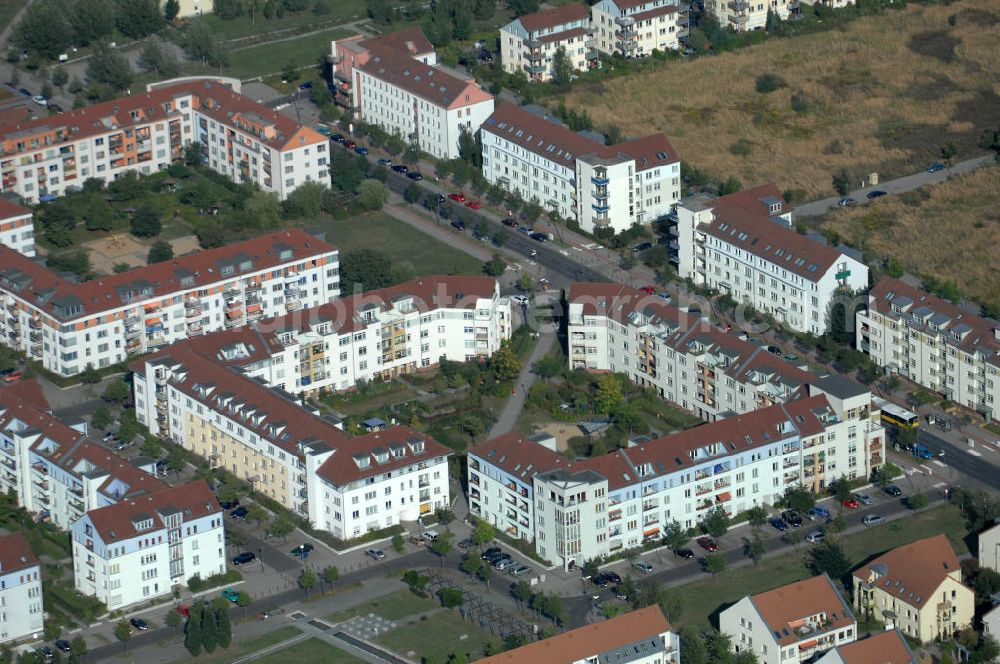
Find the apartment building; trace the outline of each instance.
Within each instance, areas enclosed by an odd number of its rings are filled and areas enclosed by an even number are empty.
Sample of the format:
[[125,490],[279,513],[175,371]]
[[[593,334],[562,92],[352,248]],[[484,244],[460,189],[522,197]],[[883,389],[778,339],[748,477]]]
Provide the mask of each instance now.
[[996,571],[1000,571],[1000,524],[995,519],[993,525],[978,534],[977,538],[978,542],[978,554],[977,558],[980,568],[988,568]]
[[46,520],[64,530],[88,511],[161,490],[167,486],[163,482],[88,438],[85,424],[69,426],[50,414],[49,405],[36,381],[28,380],[0,389],[0,491],[17,494],[18,504],[40,520]]
[[[820,6],[832,9],[840,9],[848,6],[852,6],[856,4],[856,0],[799,0],[802,4]],[[794,4],[790,6],[794,7]]]
[[0,248],[0,336],[6,345],[21,351],[49,370],[64,376],[75,375],[90,366],[100,369],[173,342],[215,330],[236,327],[262,318],[324,303],[339,296],[339,255],[336,248],[303,231],[296,229],[271,234],[81,283],[63,276],[5,246]]
[[34,241],[33,211],[14,203],[4,196],[0,196],[0,244],[29,257],[34,257],[36,253]]
[[203,578],[226,571],[223,511],[205,480],[198,480],[146,496],[121,501],[113,505],[90,511],[71,526],[75,588],[80,593],[97,598],[113,611],[158,597],[169,596],[175,587],[183,585],[194,575]]
[[[209,0],[178,0],[179,10],[177,14],[178,18],[184,18],[201,16],[204,13],[213,13],[214,9],[214,4]],[[167,0],[161,0],[161,6],[165,6]]]
[[978,412],[990,421],[1000,418],[1000,326],[996,320],[983,317],[896,279],[884,276],[868,293],[867,309],[856,313],[857,348],[870,356],[874,362],[891,374],[897,374],[940,394],[946,398]]
[[474,134],[494,109],[494,97],[478,86],[473,77],[440,65],[430,65],[397,49],[385,48],[371,51],[365,63],[352,69],[353,80],[351,84],[352,106],[358,119],[401,137],[437,159],[452,159],[459,157],[459,138],[463,131]]
[[[768,14],[774,14],[779,20],[787,20],[792,12],[798,10],[798,0],[705,0],[704,4],[705,10],[714,15],[722,27],[726,27],[738,32],[744,32],[756,30],[764,30],[767,24]],[[842,0],[832,0],[838,3]]]
[[362,35],[354,35],[331,42],[331,54],[327,57],[332,69],[335,92],[334,102],[349,110],[354,108],[353,94],[354,70],[368,62],[374,51],[394,50],[429,66],[437,65],[437,57],[433,47],[419,26],[407,28],[375,37],[366,37]]
[[824,574],[744,598],[722,612],[719,617],[720,632],[729,637],[734,652],[752,653],[761,664],[780,664],[812,661],[819,655],[834,648],[855,642],[857,638],[857,623],[849,607],[828,575]]
[[791,212],[774,183],[716,198],[700,195],[685,200],[677,205],[677,259],[679,276],[693,279],[696,284],[713,288],[776,318],[797,331],[820,335],[830,330],[830,308],[836,304],[838,296],[849,296],[868,287],[868,267],[843,248],[832,248],[797,233],[791,226]]
[[678,308],[657,296],[618,284],[577,282],[572,284],[568,296],[568,359],[570,368],[624,373],[635,383],[654,389],[660,397],[710,421],[731,413],[743,413],[789,400],[805,385],[816,380],[815,376],[770,353],[766,349],[713,326],[700,312],[693,314]]
[[375,435],[353,438],[342,430],[341,421],[306,408],[289,393],[265,386],[261,381],[191,348],[188,344],[178,344],[133,364],[137,418],[159,436],[170,439],[251,484],[256,490],[339,537],[347,538],[406,520],[449,504],[447,461],[449,450],[432,440],[405,427],[392,427]]
[[614,664],[680,664],[679,636],[669,624],[658,606],[654,605],[569,631],[479,660],[484,664],[592,664],[596,662]]
[[565,219],[574,219],[588,232],[609,228],[617,233],[627,230],[634,224],[648,224],[670,212],[680,197],[680,159],[664,134],[658,133],[607,147],[591,135],[574,132],[552,119],[509,103],[500,103],[481,128],[483,175],[491,183],[518,194],[525,200],[535,199],[547,210]]
[[505,72],[512,74],[523,72],[530,82],[545,82],[552,79],[554,72],[553,63],[556,55],[561,49],[575,71],[585,71],[601,67],[591,26],[591,14],[589,8],[580,4],[569,4],[521,16],[501,28],[500,39],[501,64]]
[[962,582],[962,570],[953,548],[945,535],[941,534],[898,547],[867,563],[853,572],[854,609],[868,618],[875,619],[922,643],[949,638],[960,630],[971,627],[974,613],[975,592]]
[[6,643],[24,638],[35,638],[42,632],[44,614],[42,598],[42,587],[41,566],[23,533],[18,532],[0,536],[0,643]]
[[33,203],[79,188],[87,179],[96,178],[108,183],[124,172],[154,173],[181,159],[186,144],[197,143],[203,152],[206,165],[238,182],[249,182],[284,199],[300,184],[309,181],[328,182],[328,139],[317,132],[239,94],[219,82],[208,79],[188,81],[43,118],[0,126],[0,192],[12,192]]
[[689,7],[678,0],[599,0],[591,9],[596,49],[607,54],[618,54],[628,58],[648,57],[654,51],[678,50],[688,33],[688,21]]
[[861,436],[861,432],[877,423],[878,413],[869,410],[837,412],[825,392],[818,390],[814,395],[723,419],[689,430],[648,441],[598,457],[568,461],[555,458],[547,449],[516,436],[507,436],[480,444],[469,453],[470,513],[486,519],[502,531],[525,540],[533,538],[536,551],[546,559],[565,568],[662,538],[665,526],[675,520],[686,528],[695,527],[712,509],[722,508],[731,516],[757,505],[773,505],[790,486],[824,486],[836,478],[868,476],[884,459],[884,435]]
[[436,366],[442,358],[454,361],[484,360],[496,352],[512,333],[511,304],[507,297],[501,297],[498,282],[491,277],[428,276],[384,289],[368,291],[308,309],[187,340],[192,350],[238,369],[249,376],[294,394],[351,389],[361,381],[382,380]]
[[836,646],[823,654],[815,663],[819,664],[917,664],[917,659],[910,648],[905,638],[895,629],[891,629],[848,644]]

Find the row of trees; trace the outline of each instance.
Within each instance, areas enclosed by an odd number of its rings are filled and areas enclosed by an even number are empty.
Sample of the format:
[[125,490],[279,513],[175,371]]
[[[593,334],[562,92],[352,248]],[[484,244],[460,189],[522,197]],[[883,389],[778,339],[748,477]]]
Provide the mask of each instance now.
[[215,14],[223,20],[231,20],[246,16],[255,21],[261,19],[271,20],[284,18],[286,15],[311,10],[314,15],[320,16],[331,13],[333,5],[333,0],[213,0],[213,9]]
[[112,38],[115,28],[129,38],[139,39],[155,33],[164,26],[165,19],[157,0],[40,0],[29,5],[24,16],[15,28],[12,42],[23,50],[53,60],[74,46],[85,46]]
[[184,646],[194,656],[198,656],[201,652],[212,653],[217,647],[228,648],[232,640],[232,629],[229,615],[230,607],[228,600],[221,598],[217,598],[210,604],[202,602],[191,605],[185,627]]

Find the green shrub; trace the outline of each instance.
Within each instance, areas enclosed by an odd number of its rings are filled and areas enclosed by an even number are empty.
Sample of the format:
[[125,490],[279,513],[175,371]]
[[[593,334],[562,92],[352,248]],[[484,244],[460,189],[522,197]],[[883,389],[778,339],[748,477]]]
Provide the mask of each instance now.
[[771,73],[766,73],[757,77],[755,85],[756,92],[763,94],[768,94],[786,86],[787,84],[781,76]]

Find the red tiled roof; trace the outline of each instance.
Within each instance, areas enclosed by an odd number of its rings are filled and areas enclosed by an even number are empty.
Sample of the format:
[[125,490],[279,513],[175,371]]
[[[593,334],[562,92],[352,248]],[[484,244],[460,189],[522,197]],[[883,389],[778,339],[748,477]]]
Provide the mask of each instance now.
[[854,571],[854,577],[867,583],[873,581],[876,587],[891,595],[899,602],[920,609],[930,600],[947,577],[954,577],[961,584],[961,569],[956,555],[947,537],[943,533],[895,548]]
[[[330,445],[335,449],[334,454],[317,469],[317,475],[335,486],[341,487],[374,474],[381,474],[422,461],[449,456],[452,451],[432,438],[406,426],[395,426],[378,432],[361,436],[347,437]],[[423,452],[414,451],[412,443],[419,440],[423,445]],[[376,456],[381,453],[387,454],[387,461],[379,464]],[[368,464],[361,468],[354,459],[363,458]],[[398,457],[392,451],[402,452]]]
[[426,37],[421,27],[415,26],[406,28],[379,36],[370,38],[359,42],[361,46],[370,50],[383,49],[394,49],[407,54],[411,57],[430,53],[434,51],[433,46]]
[[[133,538],[145,532],[154,532],[166,527],[158,513],[158,510],[181,510],[185,522],[215,514],[220,514],[221,510],[212,491],[204,480],[196,480],[185,484],[169,488],[148,496],[119,502],[109,506],[89,511],[87,515],[103,542],[107,544]],[[138,532],[132,520],[142,516],[152,517],[154,523],[153,528]]]
[[[30,545],[24,534],[20,532],[16,532],[0,537],[0,575],[8,574],[39,565],[39,561],[32,550]],[[18,607],[9,607],[16,610]]]
[[33,214],[32,210],[21,206],[11,201],[4,196],[0,196],[0,221],[16,217]]
[[525,30],[530,33],[549,28],[554,28],[568,23],[590,19],[590,8],[581,4],[573,3],[524,15],[517,19]]
[[603,148],[599,154],[605,158],[619,158],[623,156],[635,160],[637,171],[642,171],[676,162],[680,159],[667,138],[661,133],[656,133],[640,138]]
[[[797,643],[809,636],[839,630],[855,623],[855,619],[848,606],[827,575],[822,575],[792,583],[751,597],[752,602],[780,645],[785,646]],[[823,613],[830,622],[808,634],[801,633],[798,629],[804,626],[805,619]]]
[[[589,659],[646,640],[659,641],[659,635],[672,631],[659,606],[653,605],[550,637],[512,650],[478,660],[479,664],[568,664]],[[662,647],[662,643],[658,643],[652,647]]]
[[[214,249],[200,251],[171,260],[80,283],[71,283],[40,264],[7,247],[0,245],[0,287],[12,292],[57,318],[54,302],[63,298],[76,298],[84,307],[83,313],[67,320],[86,317],[126,305],[120,292],[137,289],[140,281],[152,289],[152,296],[142,299],[156,299],[184,289],[204,288],[212,284],[239,276],[238,266],[233,275],[223,276],[220,272],[220,264],[230,264],[238,258],[251,260],[254,271],[320,256],[337,249],[299,229],[289,229]],[[282,261],[276,249],[279,245],[292,249],[292,259]],[[180,286],[182,276],[194,276],[192,286]],[[30,277],[26,284],[21,284],[18,277]],[[132,303],[143,301],[137,298]]]
[[485,462],[521,479],[530,484],[533,475],[562,467],[567,467],[571,464],[566,457],[527,438],[518,432],[511,432],[483,442],[469,450],[468,454],[477,456]]
[[434,105],[447,108],[459,101],[464,94],[471,89],[471,103],[493,97],[480,89],[472,77],[463,77],[439,67],[426,65],[394,49],[382,49],[371,53],[371,57],[361,66],[360,70],[388,84],[405,90],[425,100]]
[[652,0],[612,0],[619,10],[625,12],[638,8],[647,4],[652,4]]
[[538,38],[539,41],[543,43],[551,43],[563,41],[586,35],[589,31],[589,29],[580,27],[555,33],[547,34]]
[[637,21],[645,20],[668,14],[679,12],[679,7],[675,5],[667,5],[629,15]]
[[913,664],[917,661],[901,633],[896,628],[871,635],[864,639],[837,647],[836,650],[845,664]]

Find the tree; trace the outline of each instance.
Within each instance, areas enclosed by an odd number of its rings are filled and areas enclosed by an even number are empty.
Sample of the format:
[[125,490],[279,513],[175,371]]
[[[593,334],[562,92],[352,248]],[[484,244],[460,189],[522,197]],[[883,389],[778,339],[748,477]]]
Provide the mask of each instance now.
[[490,359],[490,367],[495,369],[497,380],[504,383],[512,383],[519,377],[521,370],[521,364],[519,359],[509,344],[505,342],[493,355]]
[[[281,223],[282,205],[276,194],[270,192],[254,191],[246,201],[244,205],[244,209],[257,228],[266,229],[278,227]],[[310,196],[310,205],[314,203]]]
[[473,533],[473,538],[478,546],[481,546],[493,540],[496,535],[496,530],[489,522],[483,519],[479,519],[476,523],[476,527]]
[[383,253],[373,249],[357,249],[347,251],[342,254],[340,264],[342,290],[346,295],[357,291],[366,291],[385,287],[391,285],[390,274],[393,262]]
[[295,525],[290,520],[283,516],[279,516],[272,524],[269,529],[270,534],[275,537],[281,537],[284,541],[295,529]]
[[842,169],[834,174],[832,180],[833,188],[839,196],[847,196],[851,190],[852,186],[852,182],[850,174],[844,169]]
[[690,535],[687,529],[683,527],[679,521],[676,519],[665,525],[663,542],[675,552],[679,549],[684,547],[690,539]]
[[683,599],[681,594],[664,586],[653,583],[646,583],[640,591],[628,594],[634,608],[642,608],[647,606],[658,605],[669,621],[676,621],[680,619],[683,609]]
[[246,611],[247,607],[251,605],[253,600],[249,593],[241,590],[238,595],[236,604],[243,610],[243,617],[246,618]]
[[421,188],[414,183],[410,183],[404,191],[404,199],[407,203],[416,204],[420,200],[422,192]]
[[706,569],[713,577],[726,570],[727,565],[725,559],[721,554],[715,553],[710,553],[705,556],[705,565]]
[[67,247],[73,243],[72,232],[77,222],[75,212],[72,206],[62,198],[45,205],[41,209],[41,220],[46,239],[56,247]]
[[165,0],[163,11],[165,20],[168,22],[172,22],[178,16],[180,9],[179,0]]
[[806,566],[814,575],[825,574],[836,580],[844,580],[851,571],[852,565],[839,543],[831,540],[825,540],[812,548],[807,555]]
[[513,12],[514,16],[518,17],[538,11],[540,3],[540,0],[508,0],[507,4],[509,9]]
[[574,76],[574,69],[573,64],[566,52],[565,47],[561,46],[555,51],[552,60],[552,83],[558,89],[563,89],[568,88],[571,83]]
[[323,582],[330,584],[332,588],[334,582],[336,582],[339,578],[339,571],[337,567],[332,565],[329,565],[322,570],[322,578]]
[[950,142],[943,147],[942,147],[940,152],[943,161],[950,166],[958,153],[958,145],[954,142]]
[[137,237],[143,238],[154,237],[160,234],[162,228],[161,213],[159,209],[147,204],[143,204],[134,212],[130,223],[130,232]]
[[403,536],[397,532],[393,534],[391,541],[391,545],[394,551],[398,554],[402,554],[405,548],[405,542]]
[[185,639],[184,644],[186,649],[194,656],[200,654],[202,647],[202,632],[201,627],[203,607],[202,603],[195,603],[190,608],[185,630]]
[[91,413],[91,426],[98,431],[106,429],[112,423],[113,419],[112,415],[107,406],[103,404],[98,404]]
[[583,577],[588,578],[592,578],[599,573],[599,566],[597,560],[593,559],[586,560],[581,569]]
[[763,555],[765,550],[764,544],[760,534],[759,530],[755,530],[750,539],[744,538],[744,555],[752,559],[755,565],[759,562]]
[[151,247],[147,259],[148,264],[153,264],[168,261],[174,258],[174,254],[172,246],[169,242],[162,240],[157,240]]
[[335,150],[331,162],[330,172],[331,176],[331,184],[336,190],[354,193],[366,177],[367,163],[363,156],[353,154],[346,150]]
[[594,394],[593,398],[595,410],[599,413],[606,415],[616,410],[623,399],[622,387],[619,378],[614,374],[607,373],[599,375],[596,379],[594,386]]
[[748,521],[754,530],[758,530],[768,521],[768,512],[761,506],[754,506],[748,510]]
[[60,67],[56,67],[52,72],[52,83],[57,86],[61,88],[69,81],[69,77],[67,73],[64,69]]
[[204,604],[201,613],[201,647],[208,653],[213,652],[218,644],[218,632],[216,614],[214,607]]
[[182,35],[181,44],[190,59],[199,60],[206,66],[221,67],[227,65],[229,60],[228,54],[222,42],[218,40],[206,23],[202,20],[195,20],[187,27]]
[[49,60],[54,60],[71,46],[74,40],[74,31],[67,18],[63,0],[42,0],[27,6],[22,19],[15,28],[13,35],[13,44],[30,53],[36,53]]
[[144,441],[141,447],[141,450],[144,455],[154,459],[158,459],[162,453],[162,445],[157,438],[149,435]]
[[917,493],[917,494],[910,496],[906,499],[906,504],[909,509],[914,510],[922,509],[928,505],[928,501],[925,495]]
[[164,23],[164,15],[160,10],[159,0],[118,0],[116,4],[115,16],[118,29],[127,36],[136,39],[142,38],[152,34],[160,29]]
[[252,521],[259,524],[268,518],[269,514],[265,509],[258,504],[255,503],[250,505],[246,516],[247,520]]
[[298,217],[309,219],[316,217],[321,213],[325,188],[319,181],[309,181],[300,185],[289,195],[284,204],[285,215],[289,218]]
[[518,278],[517,287],[520,290],[525,292],[534,290],[535,285],[534,281],[532,277],[526,273],[522,273]]
[[457,588],[442,588],[437,593],[443,607],[449,609],[457,607],[464,603],[464,595],[463,591]]
[[170,610],[167,614],[165,618],[165,624],[175,630],[183,621],[183,617],[179,612],[175,610]]
[[305,592],[308,601],[310,590],[316,586],[318,581],[316,573],[310,568],[304,568],[301,573],[298,580],[298,584]]
[[114,634],[117,639],[123,643],[123,647],[127,652],[128,642],[132,635],[132,628],[127,620],[121,619],[115,625],[114,630]]
[[102,399],[107,402],[118,403],[124,402],[129,397],[129,390],[126,384],[121,380],[114,380],[107,385],[102,395]]
[[229,605],[219,607],[213,612],[216,623],[217,630],[216,635],[218,645],[224,648],[228,648],[232,640],[232,630],[229,612]]
[[187,466],[186,458],[183,450],[174,446],[169,452],[167,458],[167,465],[168,469],[176,474],[181,472]]
[[835,496],[837,500],[842,502],[849,499],[851,496],[851,488],[849,480],[844,477],[840,477],[833,481],[830,486],[831,493]]
[[474,168],[481,168],[482,164],[482,146],[479,133],[474,133],[464,128],[460,132],[458,143],[460,160],[461,159]]
[[723,196],[738,192],[742,189],[742,183],[734,177],[730,176],[720,187],[719,192],[720,196]]
[[388,187],[380,181],[373,179],[366,179],[359,184],[357,200],[359,205],[366,210],[380,210],[388,202],[390,193]]
[[70,643],[70,660],[75,663],[79,663],[88,650],[86,642],[82,636],[76,636]]
[[532,223],[536,222],[540,216],[543,210],[537,198],[533,197],[528,201],[526,202],[521,211],[522,216],[528,221]]
[[174,54],[171,47],[156,36],[152,36],[144,42],[137,64],[144,70],[155,73],[164,77],[176,77],[180,72],[180,64]]
[[705,532],[713,537],[718,538],[726,533],[728,529],[730,521],[724,508],[720,506],[709,511],[702,521],[701,525]]
[[131,85],[133,78],[133,74],[131,66],[125,57],[102,42],[97,42],[94,47],[87,69],[87,76],[91,81],[106,84],[117,91],[123,91]]
[[813,508],[815,504],[815,494],[803,485],[796,485],[788,488],[785,492],[781,500],[782,504],[786,507],[804,513]]

